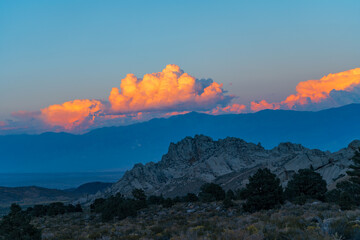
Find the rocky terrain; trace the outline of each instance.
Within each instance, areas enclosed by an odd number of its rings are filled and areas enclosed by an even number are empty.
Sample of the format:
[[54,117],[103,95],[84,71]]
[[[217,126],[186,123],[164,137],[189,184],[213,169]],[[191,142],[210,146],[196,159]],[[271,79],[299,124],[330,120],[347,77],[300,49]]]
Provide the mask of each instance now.
[[131,170],[127,171],[121,179],[100,195],[91,196],[88,200],[103,196],[109,196],[118,193],[129,195],[133,188],[141,188],[149,195],[162,195],[170,197],[181,196],[189,192],[197,193],[201,185],[206,182],[214,182],[221,185],[225,190],[240,188],[246,184],[248,177],[254,173],[258,168],[266,167],[278,175],[284,186],[291,177],[299,169],[312,167],[322,175],[331,190],[336,181],[346,176],[346,171],[350,163],[351,158],[360,145],[358,140],[352,142],[345,148],[333,153],[328,151],[324,152],[316,149],[308,149],[299,144],[287,143],[281,143],[275,148],[268,150],[257,144],[249,143],[237,138],[230,137],[216,141],[209,137],[202,135],[197,135],[193,137],[187,137],[177,143],[171,143],[167,152],[158,163],[136,164]]

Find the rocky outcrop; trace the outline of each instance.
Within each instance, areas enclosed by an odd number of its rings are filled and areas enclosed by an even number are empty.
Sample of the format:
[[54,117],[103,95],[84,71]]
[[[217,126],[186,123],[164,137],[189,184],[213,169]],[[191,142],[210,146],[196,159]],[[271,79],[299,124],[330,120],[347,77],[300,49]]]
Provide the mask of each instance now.
[[298,169],[312,167],[322,175],[330,186],[341,177],[346,175],[346,171],[350,163],[355,150],[360,146],[360,141],[354,141],[346,148],[334,153],[321,151],[316,149],[308,149],[299,144],[287,143],[281,143],[276,147],[269,150],[265,149],[259,144],[248,143],[241,139],[229,137],[215,141],[209,137],[197,134],[194,138],[188,137],[175,144],[171,143],[167,152],[158,163],[136,164],[131,170],[127,171],[121,179],[105,192],[106,196],[120,192],[126,195],[130,194],[133,188],[143,188],[147,194],[170,196],[180,196],[190,192],[198,192],[201,185],[206,182],[214,182],[219,184],[225,189],[234,189],[242,187],[247,181],[248,177],[259,168],[266,167],[278,175],[284,185]]

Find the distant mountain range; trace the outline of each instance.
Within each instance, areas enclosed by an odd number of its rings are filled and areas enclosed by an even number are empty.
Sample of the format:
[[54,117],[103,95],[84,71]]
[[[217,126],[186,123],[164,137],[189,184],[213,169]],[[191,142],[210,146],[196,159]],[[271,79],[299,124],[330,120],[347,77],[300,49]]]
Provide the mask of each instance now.
[[192,112],[188,114],[175,116],[165,119],[155,119],[145,122],[126,126],[101,128],[82,135],[76,135],[65,133],[46,133],[38,135],[12,135],[0,136],[0,172],[48,172],[52,171],[67,172],[108,169],[127,169],[140,162],[144,163],[152,161],[158,161],[167,150],[170,142],[176,142],[187,136],[193,136],[197,134],[204,134],[215,139],[224,138],[228,136],[241,138],[249,142],[259,143],[266,148],[271,148],[282,142],[288,142],[299,143],[309,148],[316,148],[334,151],[344,147],[353,140],[360,138],[360,104],[353,104],[345,106],[316,112],[273,110],[266,110],[255,113],[220,115],[216,116]]

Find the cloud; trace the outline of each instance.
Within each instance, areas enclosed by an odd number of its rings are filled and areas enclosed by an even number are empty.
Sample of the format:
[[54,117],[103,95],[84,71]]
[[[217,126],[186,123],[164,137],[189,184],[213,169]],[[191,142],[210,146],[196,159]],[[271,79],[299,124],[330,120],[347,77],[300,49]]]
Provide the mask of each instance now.
[[260,111],[266,109],[273,109],[275,110],[280,109],[280,104],[276,103],[269,103],[265,100],[261,100],[260,102],[251,102],[251,106],[250,107],[252,111],[257,112],[255,111]]
[[168,65],[162,71],[157,73],[147,74],[141,79],[130,73],[121,81],[120,88],[113,88],[109,97],[109,101],[111,105],[111,109],[115,112],[122,113],[128,113],[142,111],[175,110],[179,111],[192,110],[207,110],[215,107],[219,104],[226,104],[231,100],[231,96],[225,96],[221,85],[211,80],[199,80],[181,70],[179,66],[175,65]]
[[40,116],[41,112],[39,111],[16,111],[18,112],[13,112],[11,115],[15,118],[25,120],[30,120],[36,118],[38,118]]
[[307,110],[316,110],[331,107],[339,106],[355,102],[359,102],[360,98],[359,90],[360,80],[360,68],[354,69],[342,72],[329,74],[317,80],[309,80],[301,82],[296,86],[296,94],[290,95],[283,101],[278,103],[269,103],[264,100],[257,102],[251,102],[251,109],[254,111],[265,109],[284,109]]
[[237,114],[246,112],[247,108],[245,105],[241,104],[234,103],[234,104],[226,106],[227,107],[222,107],[218,106],[215,108],[209,111],[205,111],[204,113],[213,114],[211,115],[216,115],[230,113],[237,113]]
[[80,126],[85,128],[93,124],[95,118],[99,116],[104,110],[104,106],[101,101],[84,99],[82,100],[77,100],[66,102],[62,104],[55,104],[41,110],[41,117],[43,121],[47,124],[51,126],[62,126],[66,130],[70,130]]
[[212,109],[220,109],[224,108],[222,112],[239,112],[237,105],[226,107],[234,97],[226,94],[222,87],[222,84],[217,83],[210,79],[198,79],[181,70],[179,66],[175,65],[167,65],[161,72],[146,74],[142,78],[138,78],[133,74],[128,74],[121,82],[119,88],[114,87],[111,91],[108,100],[80,99],[70,101],[60,104],[54,104],[35,112],[20,111],[12,114],[12,116],[20,121],[16,125],[21,125],[23,130],[22,122],[27,122],[32,121],[32,125],[36,127],[40,132],[45,131],[58,131],[79,132],[100,126],[123,125],[131,123],[135,121],[144,121],[156,117],[168,116],[185,113],[191,111],[208,111]]

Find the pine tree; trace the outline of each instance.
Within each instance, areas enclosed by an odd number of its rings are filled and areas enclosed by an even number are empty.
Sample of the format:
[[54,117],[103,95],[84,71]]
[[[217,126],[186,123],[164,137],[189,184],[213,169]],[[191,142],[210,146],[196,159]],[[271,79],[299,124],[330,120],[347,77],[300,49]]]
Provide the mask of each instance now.
[[10,209],[10,213],[2,218],[0,222],[0,239],[10,240],[41,240],[41,231],[36,228],[30,224],[31,217],[21,210],[20,206],[16,204],[12,204]]
[[287,199],[293,202],[300,204],[304,204],[307,199],[317,199],[323,201],[325,197],[325,193],[327,192],[327,186],[326,182],[319,173],[315,172],[313,168],[308,169],[300,169],[293,177],[289,182],[285,191],[285,195]]
[[259,169],[254,175],[249,177],[249,182],[246,187],[242,192],[242,197],[247,200],[243,205],[244,210],[247,211],[252,212],[260,210],[265,209],[265,210],[273,208],[283,203],[283,191],[279,178],[277,178],[275,174],[271,173],[270,169],[264,168],[266,169]]
[[201,201],[205,202],[220,201],[224,199],[225,199],[225,192],[220,185],[212,183],[206,183],[201,186],[201,191],[199,194]]
[[340,182],[336,185],[336,189],[332,190],[327,195],[327,201],[336,203],[344,210],[350,209],[356,206],[360,206],[360,153],[359,148],[351,159],[354,163],[349,166],[350,170],[346,172],[350,177],[349,181],[344,181]]
[[353,164],[348,167],[352,170],[346,172],[350,177],[351,175],[350,181],[354,183],[360,185],[360,151],[360,147],[359,150],[355,152],[355,154],[352,158]]

